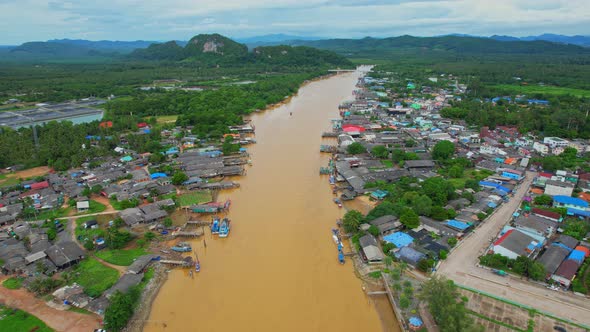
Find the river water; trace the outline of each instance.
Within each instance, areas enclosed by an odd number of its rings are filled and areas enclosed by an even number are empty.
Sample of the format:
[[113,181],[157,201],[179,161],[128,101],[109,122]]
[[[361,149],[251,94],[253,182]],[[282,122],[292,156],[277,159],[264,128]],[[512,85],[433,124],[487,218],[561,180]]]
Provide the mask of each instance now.
[[[265,112],[252,115],[251,119],[256,128],[256,144],[248,147],[253,163],[247,170],[247,176],[240,178],[241,188],[223,193],[219,199],[231,198],[232,204],[228,217],[233,221],[229,238],[221,239],[205,234],[206,248],[202,239],[194,242],[201,262],[201,272],[190,278],[186,270],[173,270],[154,302],[149,320],[145,326],[145,331],[298,331],[398,331],[391,314],[379,316],[371,299],[364,294],[361,282],[355,275],[351,261],[341,266],[337,260],[337,249],[331,237],[331,229],[344,212],[332,202],[331,189],[326,178],[319,176],[319,168],[327,164],[329,156],[318,152],[322,143],[321,132],[330,130],[330,119],[338,118],[338,103],[350,98],[360,72],[343,74],[307,84],[286,104]],[[387,306],[386,299],[379,299],[377,307]]]

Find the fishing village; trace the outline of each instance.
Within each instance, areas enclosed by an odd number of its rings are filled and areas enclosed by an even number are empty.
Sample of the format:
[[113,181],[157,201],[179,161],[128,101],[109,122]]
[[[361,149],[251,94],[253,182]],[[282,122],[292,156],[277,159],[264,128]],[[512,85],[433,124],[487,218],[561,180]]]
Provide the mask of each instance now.
[[[456,281],[456,293],[467,298],[467,316],[490,329],[507,325],[526,331],[535,326],[565,326],[570,331],[585,330],[588,322],[575,320],[586,308],[570,290],[576,275],[585,273],[590,246],[586,240],[568,235],[567,224],[571,220],[588,218],[587,197],[573,198],[574,188],[588,189],[588,174],[568,170],[544,171],[542,163],[531,161],[538,155],[562,155],[571,145],[580,151],[589,149],[586,141],[569,141],[555,137],[541,139],[521,134],[511,126],[478,129],[444,116],[449,108],[466,93],[466,84],[451,74],[412,80],[362,65],[355,70],[340,70],[303,85],[297,94],[272,107],[245,117],[242,125],[231,126],[218,141],[200,139],[191,133],[192,127],[175,126],[159,131],[160,144],[166,148],[158,153],[136,153],[128,143],[153,134],[158,125],[141,121],[134,132],[122,135],[112,157],[96,159],[62,173],[46,168],[22,171],[23,182],[3,190],[0,202],[0,255],[4,284],[13,285],[10,295],[37,302],[47,310],[35,312],[44,321],[63,311],[78,326],[60,326],[63,330],[84,331],[100,324],[110,306],[136,296],[139,304],[125,327],[127,331],[170,331],[197,325],[204,330],[231,330],[247,324],[258,330],[301,331],[301,317],[307,318],[310,330],[438,331],[427,301],[430,287],[441,288],[440,275]],[[535,303],[525,292],[543,295],[557,293],[572,315],[546,307],[528,316]],[[541,271],[538,276],[516,268],[523,258]],[[83,148],[91,148],[109,137],[89,136]],[[502,308],[503,316],[490,317],[485,308]],[[503,293],[508,284],[513,284],[513,296]],[[16,166],[8,176],[21,173]],[[251,299],[252,305],[244,306],[243,299]],[[261,309],[270,317],[256,316]],[[502,98],[484,102],[500,103]]]

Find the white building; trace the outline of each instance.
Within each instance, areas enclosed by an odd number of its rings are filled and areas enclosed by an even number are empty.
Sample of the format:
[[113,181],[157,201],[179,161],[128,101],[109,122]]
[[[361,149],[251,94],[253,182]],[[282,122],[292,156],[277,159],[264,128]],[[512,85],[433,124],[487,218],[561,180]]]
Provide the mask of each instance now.
[[551,148],[562,147],[567,147],[570,143],[570,142],[564,139],[562,139],[558,137],[545,137],[543,141],[543,143],[551,147]]
[[567,196],[571,196],[573,192],[575,184],[566,181],[564,182],[553,180],[547,180],[546,183],[545,187],[545,191],[544,193],[551,196],[560,195]]
[[533,150],[543,155],[545,155],[549,153],[549,149],[548,146],[538,142],[534,142],[533,146]]

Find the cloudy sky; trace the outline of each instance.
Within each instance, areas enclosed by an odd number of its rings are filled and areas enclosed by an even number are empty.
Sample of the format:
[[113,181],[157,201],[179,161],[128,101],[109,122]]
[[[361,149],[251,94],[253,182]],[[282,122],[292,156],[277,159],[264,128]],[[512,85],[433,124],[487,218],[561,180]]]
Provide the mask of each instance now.
[[78,1],[40,0],[0,0],[0,44],[17,44],[27,41],[60,38],[70,38],[124,40],[187,40],[195,34],[217,32],[233,37],[244,37],[281,33],[304,36],[354,38],[369,36],[382,37],[409,34],[417,36],[428,36],[455,33],[478,35],[504,34],[522,36],[549,33],[590,35],[590,0],[353,0],[161,0],[157,1],[141,0],[82,0]]

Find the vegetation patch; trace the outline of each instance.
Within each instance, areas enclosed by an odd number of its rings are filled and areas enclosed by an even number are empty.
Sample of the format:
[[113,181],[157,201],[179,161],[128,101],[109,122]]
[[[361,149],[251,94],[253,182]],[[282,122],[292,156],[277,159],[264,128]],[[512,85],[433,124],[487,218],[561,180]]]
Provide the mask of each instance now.
[[590,97],[590,90],[578,89],[574,88],[551,86],[529,85],[514,85],[502,84],[493,86],[493,88],[504,91],[516,94],[525,94],[532,95],[536,94],[551,95],[570,95],[578,97]]
[[189,206],[195,204],[200,204],[207,203],[212,201],[212,196],[210,191],[194,191],[189,193],[178,196],[178,202],[182,207]]
[[89,209],[86,211],[79,213],[80,214],[90,214],[103,212],[106,210],[106,206],[103,204],[93,200],[90,200],[89,203]]
[[42,321],[36,317],[22,310],[14,309],[4,306],[0,306],[0,331],[25,331],[46,332],[50,332],[55,331],[49,327]]
[[128,266],[132,264],[137,258],[148,253],[142,248],[137,248],[135,249],[130,249],[126,250],[122,249],[116,249],[102,250],[97,252],[96,255],[99,258],[107,262],[115,265],[124,266]]
[[12,277],[8,279],[7,279],[2,283],[5,288],[10,289],[18,289],[22,287],[22,284],[24,280],[24,278],[20,277]]
[[119,277],[117,270],[103,265],[100,262],[93,258],[89,258],[79,263],[74,269],[72,278],[72,282],[76,282],[83,287],[86,294],[92,297],[98,297],[105,291],[115,284]]

